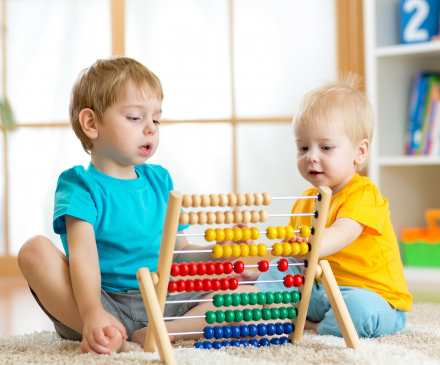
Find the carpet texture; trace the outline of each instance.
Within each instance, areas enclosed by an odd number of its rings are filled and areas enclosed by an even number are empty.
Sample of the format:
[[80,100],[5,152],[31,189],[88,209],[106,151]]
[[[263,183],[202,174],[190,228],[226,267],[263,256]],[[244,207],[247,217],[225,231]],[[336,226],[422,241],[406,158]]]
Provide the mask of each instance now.
[[[312,331],[305,331],[302,342],[300,343],[258,348],[223,348],[219,350],[199,350],[192,348],[194,341],[181,341],[175,344],[174,351],[178,364],[204,365],[208,364],[251,365],[286,364],[296,363],[305,364],[366,364],[384,365],[427,364],[440,364],[440,304],[425,304],[415,304],[412,311],[408,315],[407,326],[399,333],[374,339],[361,339],[362,350],[347,349],[343,339],[330,336],[320,336]],[[59,339],[54,332],[44,332],[18,336],[0,337],[0,364],[115,364],[156,364],[160,363],[158,353],[144,353],[139,346],[129,343],[129,353],[95,356],[81,353],[79,343]]]

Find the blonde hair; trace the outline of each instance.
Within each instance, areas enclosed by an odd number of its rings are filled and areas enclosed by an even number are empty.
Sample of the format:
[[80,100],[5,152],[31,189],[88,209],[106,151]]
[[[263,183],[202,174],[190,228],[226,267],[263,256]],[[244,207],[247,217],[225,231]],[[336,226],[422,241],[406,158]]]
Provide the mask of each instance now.
[[[361,140],[366,139],[371,143],[374,130],[374,111],[365,94],[358,90],[362,79],[359,75],[352,73],[340,75],[338,81],[327,84],[311,91],[303,96],[299,106],[293,117],[293,129],[297,125],[306,125],[318,128],[322,125],[333,126],[336,124],[341,125],[347,136],[353,144],[358,144]],[[363,169],[367,166],[367,158],[362,165],[358,166],[358,170]]]
[[111,58],[98,60],[89,67],[81,71],[74,84],[71,93],[69,112],[71,125],[76,135],[80,140],[85,151],[89,154],[93,145],[92,140],[86,136],[79,121],[79,114],[84,108],[89,108],[95,112],[98,118],[98,122],[102,122],[104,116],[105,110],[116,102],[118,98],[125,89],[128,82],[133,82],[136,88],[140,90],[148,84],[151,96],[163,101],[163,91],[159,78],[147,68],[136,60],[130,58],[117,56]]

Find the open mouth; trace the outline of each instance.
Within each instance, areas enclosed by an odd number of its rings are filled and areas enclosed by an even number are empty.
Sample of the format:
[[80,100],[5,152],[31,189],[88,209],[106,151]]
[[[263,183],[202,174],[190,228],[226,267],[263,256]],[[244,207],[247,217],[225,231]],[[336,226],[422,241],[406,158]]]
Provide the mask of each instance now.
[[151,154],[152,148],[152,143],[149,142],[139,147],[139,151],[140,150],[142,154],[147,156]]
[[309,170],[309,172],[308,172],[310,177],[313,178],[318,178],[323,175],[323,172],[321,172],[314,170]]

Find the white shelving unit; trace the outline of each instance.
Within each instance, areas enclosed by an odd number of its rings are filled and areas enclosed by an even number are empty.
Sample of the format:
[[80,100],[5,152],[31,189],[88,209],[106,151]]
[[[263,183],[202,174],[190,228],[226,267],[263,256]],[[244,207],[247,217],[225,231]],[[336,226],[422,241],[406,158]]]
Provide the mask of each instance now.
[[440,72],[440,41],[406,45],[400,44],[399,29],[399,0],[365,0],[364,5],[365,64],[367,94],[375,109],[376,121],[375,134],[372,145],[369,168],[369,175],[374,183],[379,187],[383,196],[389,200],[392,222],[399,239],[402,228],[408,227],[425,227],[424,210],[431,208],[440,208],[440,156],[403,156],[404,139],[407,122],[408,105],[414,73],[419,70]]

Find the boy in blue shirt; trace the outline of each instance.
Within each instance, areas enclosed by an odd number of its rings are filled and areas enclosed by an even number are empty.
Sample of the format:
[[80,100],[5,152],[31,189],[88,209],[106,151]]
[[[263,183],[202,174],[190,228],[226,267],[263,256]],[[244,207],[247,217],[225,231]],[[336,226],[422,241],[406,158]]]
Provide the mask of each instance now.
[[[70,107],[70,121],[86,152],[92,155],[88,169],[76,166],[63,172],[59,178],[55,196],[55,208],[53,222],[54,231],[60,234],[66,256],[45,237],[37,236],[30,239],[23,245],[18,256],[20,268],[40,306],[54,323],[56,331],[62,338],[81,341],[81,351],[97,354],[126,351],[126,339],[143,345],[148,321],[136,277],[137,270],[142,266],[156,271],[169,191],[174,189],[172,180],[167,170],[158,165],[144,164],[156,152],[159,142],[159,123],[163,93],[159,78],[143,65],[131,58],[117,57],[98,61],[81,72],[72,89]],[[165,316],[199,315],[214,307],[210,303],[166,305]],[[205,327],[204,319],[167,322],[168,332],[197,331]],[[194,292],[171,296],[166,300],[199,299],[212,298],[212,293],[204,294]],[[189,245],[185,237],[177,237],[175,250],[198,249],[196,245]],[[189,261],[212,261],[211,254],[193,254],[184,256]],[[241,291],[257,291],[247,285]],[[179,225],[179,231],[188,227]],[[181,261],[177,254],[173,260]]]

